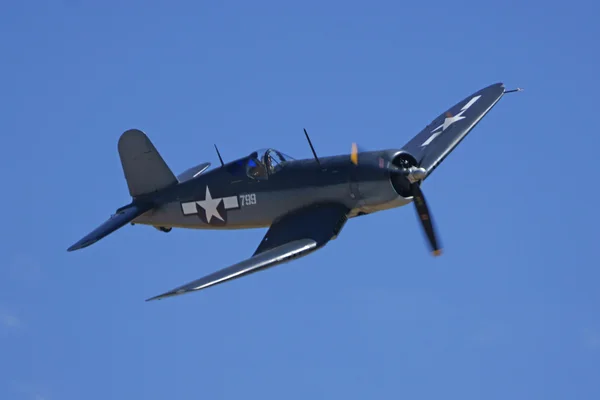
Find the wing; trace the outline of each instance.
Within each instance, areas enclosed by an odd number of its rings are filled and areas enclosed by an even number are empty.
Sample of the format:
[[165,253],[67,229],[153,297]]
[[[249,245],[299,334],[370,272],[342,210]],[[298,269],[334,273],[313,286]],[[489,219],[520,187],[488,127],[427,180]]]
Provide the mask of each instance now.
[[439,116],[405,145],[402,149],[413,155],[422,168],[426,169],[428,176],[439,165],[493,107],[503,96],[505,89],[503,83],[496,83],[480,90],[464,99]]
[[339,204],[325,204],[307,207],[286,215],[274,222],[269,229],[252,257],[243,261],[155,297],[148,299],[147,301],[180,295],[200,290],[228,281],[242,277],[307,255],[323,246],[338,235],[347,220],[348,208]]

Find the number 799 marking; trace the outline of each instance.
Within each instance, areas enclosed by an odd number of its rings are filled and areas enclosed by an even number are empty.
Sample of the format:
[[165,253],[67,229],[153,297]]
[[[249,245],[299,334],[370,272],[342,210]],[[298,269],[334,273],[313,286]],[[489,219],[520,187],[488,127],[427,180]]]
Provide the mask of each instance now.
[[253,193],[249,194],[247,194],[241,195],[239,196],[241,203],[242,206],[254,205],[257,204],[256,197],[257,196]]

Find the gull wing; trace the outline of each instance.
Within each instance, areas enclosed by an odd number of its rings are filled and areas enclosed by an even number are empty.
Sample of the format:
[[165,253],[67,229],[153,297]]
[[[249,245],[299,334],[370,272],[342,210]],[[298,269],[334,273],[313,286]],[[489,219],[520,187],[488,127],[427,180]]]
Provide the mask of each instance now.
[[406,144],[402,149],[415,156],[419,165],[427,171],[427,175],[431,174],[434,170],[455,148],[479,122],[496,104],[502,97],[506,90],[502,83],[496,83],[480,90],[467,97],[440,115]]
[[338,235],[347,220],[348,208],[340,204],[324,204],[311,206],[297,210],[280,218],[274,222],[265,235],[252,257],[199,279],[147,300],[150,301],[184,294],[200,290],[228,281],[242,277],[307,255],[323,246]]

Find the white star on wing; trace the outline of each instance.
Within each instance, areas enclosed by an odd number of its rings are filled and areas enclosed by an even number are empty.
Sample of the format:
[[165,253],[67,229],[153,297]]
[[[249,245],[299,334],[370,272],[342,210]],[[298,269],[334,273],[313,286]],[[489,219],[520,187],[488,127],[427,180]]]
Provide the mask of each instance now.
[[[456,122],[467,117],[463,116],[465,111],[471,107],[481,96],[480,95],[473,98],[466,104],[462,107],[460,111],[457,115],[453,116],[449,113],[447,113],[444,122],[433,130],[430,132],[434,133],[420,146],[422,147],[426,146],[432,142],[432,141],[449,127]],[[439,132],[438,130],[441,128]]]
[[217,209],[218,205],[222,200],[221,198],[213,199],[210,192],[209,188],[207,185],[206,190],[205,200],[195,202],[205,210],[207,223],[210,223],[212,217],[216,217],[222,221],[224,220],[220,215]]
[[[443,124],[439,125],[438,127],[431,131],[431,132],[435,132],[420,146],[422,147],[426,146],[429,144],[438,136],[451,125],[456,122],[460,120],[466,118],[460,114],[464,113],[464,110],[455,116],[451,117],[446,117]],[[442,130],[438,131],[437,130],[441,128],[441,129]]]

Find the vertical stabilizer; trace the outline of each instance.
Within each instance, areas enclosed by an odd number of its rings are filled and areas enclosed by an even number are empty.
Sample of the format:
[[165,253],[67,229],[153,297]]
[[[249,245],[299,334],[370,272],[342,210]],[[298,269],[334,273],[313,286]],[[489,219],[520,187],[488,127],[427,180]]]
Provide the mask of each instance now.
[[152,193],[178,183],[177,179],[165,162],[145,133],[136,129],[132,129],[123,133],[120,138],[118,144],[118,149],[125,177],[130,194],[134,198],[138,196]]

